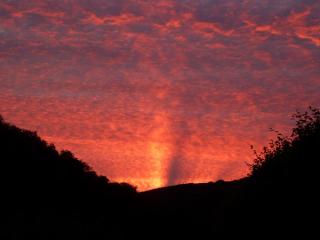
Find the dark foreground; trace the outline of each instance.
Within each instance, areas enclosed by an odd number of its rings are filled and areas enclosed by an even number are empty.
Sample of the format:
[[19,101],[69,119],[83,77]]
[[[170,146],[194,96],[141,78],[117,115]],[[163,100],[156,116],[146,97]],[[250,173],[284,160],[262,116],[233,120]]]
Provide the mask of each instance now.
[[1,172],[0,178],[1,196],[1,220],[0,239],[173,239],[220,239],[228,237],[241,237],[261,239],[268,237],[296,237],[300,235],[305,238],[318,232],[317,207],[318,207],[320,146],[320,112],[311,108],[309,113],[297,115],[297,125],[291,138],[285,138],[280,135],[261,155],[257,155],[249,177],[230,182],[219,181],[214,183],[188,184],[158,189],[139,193],[131,186],[127,184],[111,183],[107,178],[99,176],[86,165],[67,151],[57,152],[53,145],[49,145],[32,132],[20,129],[7,123],[0,119],[0,150]]

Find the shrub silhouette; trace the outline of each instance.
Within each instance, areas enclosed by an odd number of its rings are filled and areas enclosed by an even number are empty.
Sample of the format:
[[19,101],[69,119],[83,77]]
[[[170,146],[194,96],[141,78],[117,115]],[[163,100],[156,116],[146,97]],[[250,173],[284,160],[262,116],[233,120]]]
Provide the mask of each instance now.
[[255,151],[256,157],[250,167],[251,171],[250,175],[252,178],[276,181],[291,181],[295,180],[300,181],[310,181],[315,180],[314,170],[317,168],[319,160],[320,134],[320,111],[315,108],[309,107],[309,110],[303,113],[298,112],[292,116],[296,121],[296,125],[293,129],[290,137],[286,137],[277,131],[277,139],[270,142],[269,147],[264,147],[263,152],[259,154]]
[[246,203],[242,206],[246,206],[247,212],[252,217],[246,222],[251,223],[252,228],[257,234],[267,230],[272,233],[279,232],[288,235],[294,236],[298,233],[305,232],[304,235],[314,233],[314,223],[312,218],[316,217],[314,211],[318,205],[316,201],[318,193],[319,183],[319,179],[318,175],[319,171],[320,150],[320,110],[310,107],[307,111],[303,113],[298,112],[292,116],[296,121],[296,126],[293,128],[291,136],[287,137],[278,132],[276,140],[270,142],[269,147],[265,147],[261,154],[257,154],[254,162],[250,166],[251,172],[248,179]]

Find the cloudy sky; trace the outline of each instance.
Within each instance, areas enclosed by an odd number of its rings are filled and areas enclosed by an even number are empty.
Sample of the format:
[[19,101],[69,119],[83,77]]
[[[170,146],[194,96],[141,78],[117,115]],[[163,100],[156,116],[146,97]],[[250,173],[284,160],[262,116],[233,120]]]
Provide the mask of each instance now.
[[186,182],[202,182],[238,178],[247,175],[246,162],[250,162],[254,157],[250,148],[251,143],[259,150],[274,135],[268,131],[270,127],[287,133],[293,124],[289,117],[297,110],[305,110],[308,105],[320,106],[320,0],[150,0],[51,0],[0,0],[0,113],[6,120],[19,126],[35,131],[47,141],[55,144],[59,150],[68,149],[98,172],[115,181],[124,181],[134,184],[140,190]]

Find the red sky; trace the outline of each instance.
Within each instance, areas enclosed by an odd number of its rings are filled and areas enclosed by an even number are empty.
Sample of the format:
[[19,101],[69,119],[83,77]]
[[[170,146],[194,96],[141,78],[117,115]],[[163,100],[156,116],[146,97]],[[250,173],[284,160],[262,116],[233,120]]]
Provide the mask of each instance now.
[[289,116],[297,110],[304,110],[309,104],[319,108],[320,98],[320,0],[211,0],[154,1],[90,0],[66,1],[0,0],[0,114],[8,121],[24,128],[37,131],[40,136],[56,145],[59,150],[67,149],[92,166],[94,170],[114,181],[124,181],[134,184],[141,190],[186,182],[202,182],[237,178],[247,175],[246,163],[253,159],[251,144],[259,148],[267,144],[272,135],[267,129],[273,128],[287,133],[292,126]]

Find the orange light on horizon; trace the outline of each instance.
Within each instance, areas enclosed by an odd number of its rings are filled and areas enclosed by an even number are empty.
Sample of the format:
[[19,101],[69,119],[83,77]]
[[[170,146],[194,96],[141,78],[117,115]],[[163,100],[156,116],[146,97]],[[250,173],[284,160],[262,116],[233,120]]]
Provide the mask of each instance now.
[[150,135],[150,138],[148,142],[148,154],[151,161],[153,173],[153,179],[151,179],[152,183],[149,184],[155,187],[155,188],[160,187],[165,185],[166,177],[166,171],[168,163],[170,156],[170,139],[167,139],[170,137],[169,122],[167,115],[164,111],[160,111],[155,115],[153,124],[154,128]]

